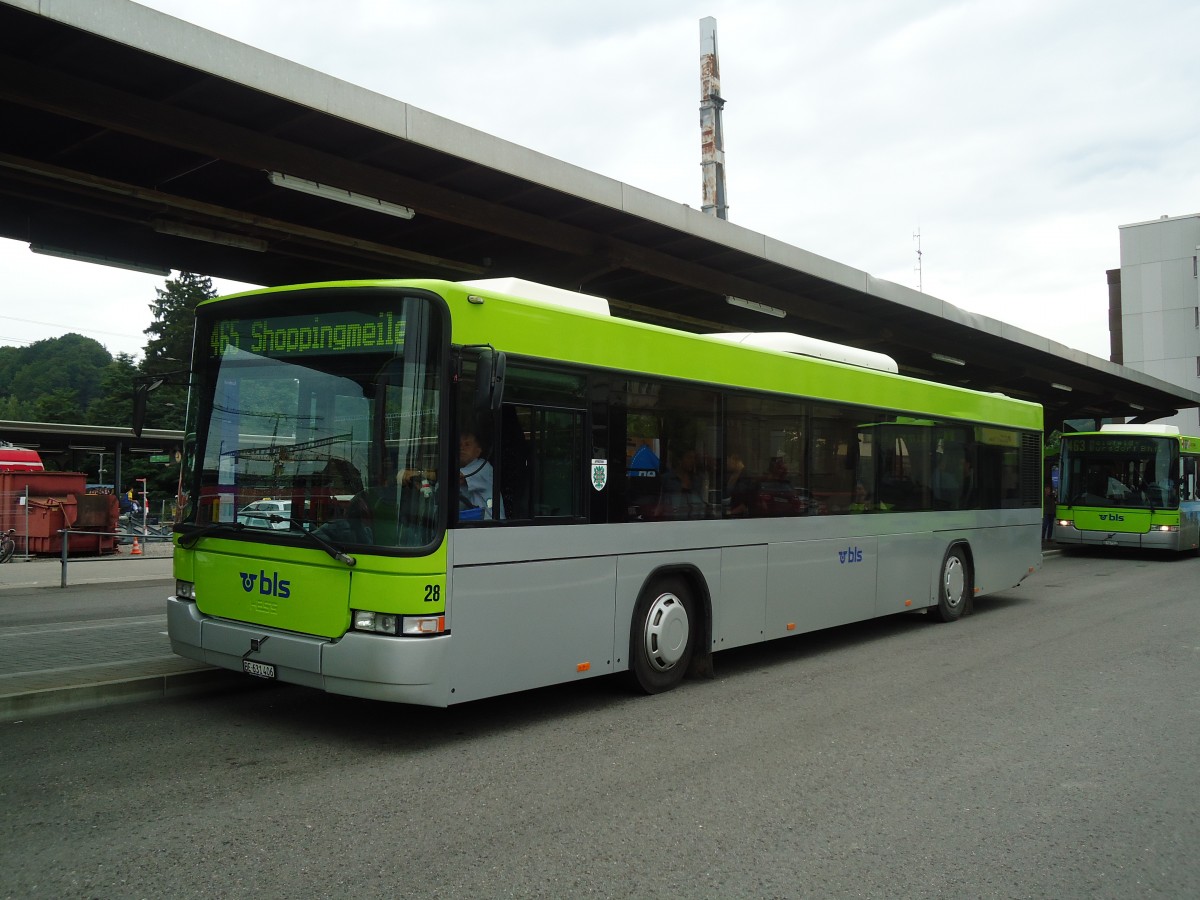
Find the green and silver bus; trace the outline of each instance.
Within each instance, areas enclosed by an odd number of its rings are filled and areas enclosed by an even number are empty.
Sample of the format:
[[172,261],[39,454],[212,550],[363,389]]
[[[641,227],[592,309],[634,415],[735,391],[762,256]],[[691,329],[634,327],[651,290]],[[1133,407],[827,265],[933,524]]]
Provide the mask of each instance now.
[[407,281],[329,283],[269,289],[204,302],[198,309],[187,432],[194,433],[174,556],[175,593],[169,600],[169,635],[175,653],[248,674],[360,697],[439,706],[618,672],[649,693],[672,688],[687,673],[710,674],[714,652],[910,610],[953,621],[979,595],[1015,586],[1040,565],[1042,408],[1034,403],[902,377],[887,357],[781,336],[701,336],[615,318],[602,300],[530,283]]
[[1200,548],[1200,500],[1197,496],[1197,461],[1200,457],[1200,438],[1181,435],[1174,425],[1107,425],[1097,432],[1063,434],[1061,441],[1060,482],[1052,540],[1067,546],[1103,546],[1163,550],[1179,552]]

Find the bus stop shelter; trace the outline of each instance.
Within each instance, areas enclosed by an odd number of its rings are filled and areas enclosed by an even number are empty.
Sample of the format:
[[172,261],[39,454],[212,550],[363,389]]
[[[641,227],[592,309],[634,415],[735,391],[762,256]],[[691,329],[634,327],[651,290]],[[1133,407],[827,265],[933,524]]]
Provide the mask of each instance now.
[[889,354],[903,373],[1036,401],[1045,405],[1048,430],[1067,419],[1127,418],[1145,422],[1200,404],[1200,395],[835,261],[312,70],[125,0],[79,0],[49,4],[28,0],[0,0],[0,112],[0,236],[26,242],[35,252],[159,271],[182,269],[264,285],[363,277],[440,277],[453,280],[514,276],[609,298],[614,314],[696,331],[791,331]]

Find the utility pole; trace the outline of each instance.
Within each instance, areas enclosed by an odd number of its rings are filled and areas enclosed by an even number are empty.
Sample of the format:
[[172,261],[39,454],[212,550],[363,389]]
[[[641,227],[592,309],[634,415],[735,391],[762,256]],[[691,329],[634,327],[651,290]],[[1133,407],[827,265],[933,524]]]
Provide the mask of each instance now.
[[725,185],[722,113],[725,100],[720,96],[720,82],[717,50],[716,21],[714,17],[700,19],[701,86],[701,100],[700,111],[703,188],[702,212],[728,220],[728,210]]

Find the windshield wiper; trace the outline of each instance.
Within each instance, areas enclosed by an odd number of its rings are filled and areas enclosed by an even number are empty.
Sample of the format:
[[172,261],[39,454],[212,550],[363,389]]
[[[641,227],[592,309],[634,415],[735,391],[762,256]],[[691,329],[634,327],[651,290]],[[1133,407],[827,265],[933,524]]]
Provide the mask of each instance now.
[[264,519],[272,524],[289,523],[289,533],[297,531],[317,545],[334,559],[350,567],[355,566],[357,562],[356,558],[346,553],[316,533],[305,528],[303,523],[290,517],[283,517],[276,513],[243,513],[242,516]]
[[224,530],[241,531],[246,526],[240,522],[228,523],[224,521],[207,525],[180,537],[178,544],[185,549],[190,549],[202,537]]
[[[261,519],[273,524],[288,522],[290,534],[294,530],[305,536],[336,560],[350,567],[356,566],[356,558],[347,554],[320,536],[304,528],[302,522],[273,513],[268,514],[250,512],[238,514],[240,518]],[[241,533],[247,526],[242,522],[238,521],[231,523],[213,523],[181,537],[178,543],[185,549],[189,549],[202,537],[221,531],[228,530]]]

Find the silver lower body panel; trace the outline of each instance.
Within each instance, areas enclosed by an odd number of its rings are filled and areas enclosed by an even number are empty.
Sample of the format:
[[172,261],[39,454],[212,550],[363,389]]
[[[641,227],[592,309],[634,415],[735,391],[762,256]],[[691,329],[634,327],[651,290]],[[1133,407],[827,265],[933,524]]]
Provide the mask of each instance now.
[[361,698],[434,706],[447,706],[446,665],[451,636],[408,638],[350,632],[337,641],[209,617],[201,613],[194,602],[172,597],[168,598],[168,632],[174,653],[232,671],[243,671],[243,659],[274,666],[279,681]]

